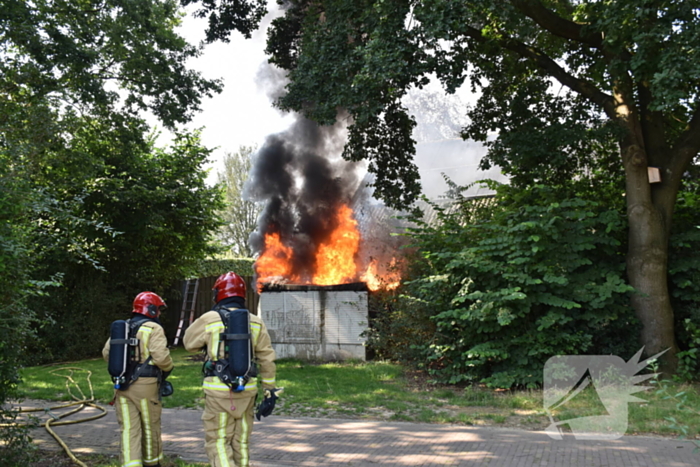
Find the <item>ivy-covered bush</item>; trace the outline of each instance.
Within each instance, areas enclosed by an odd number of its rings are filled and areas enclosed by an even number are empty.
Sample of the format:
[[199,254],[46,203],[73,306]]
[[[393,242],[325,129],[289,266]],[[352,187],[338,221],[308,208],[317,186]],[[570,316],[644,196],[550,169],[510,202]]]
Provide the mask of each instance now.
[[625,234],[625,220],[619,211],[607,208],[594,201],[576,198],[560,198],[554,190],[543,186],[522,190],[501,186],[495,203],[474,210],[467,199],[450,211],[438,208],[438,223],[430,225],[422,222],[410,233],[423,258],[418,278],[409,283],[406,299],[412,301],[412,307],[430,310],[436,331],[431,340],[420,344],[434,377],[448,383],[481,382],[493,387],[536,386],[541,384],[544,364],[550,356],[573,354],[614,354],[626,358],[638,350],[638,325],[629,303],[631,288],[625,281],[625,258],[620,246]]

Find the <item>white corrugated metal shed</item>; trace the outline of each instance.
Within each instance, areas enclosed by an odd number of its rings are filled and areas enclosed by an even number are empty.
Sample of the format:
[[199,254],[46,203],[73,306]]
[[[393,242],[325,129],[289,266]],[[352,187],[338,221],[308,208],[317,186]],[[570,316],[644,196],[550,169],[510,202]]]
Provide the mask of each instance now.
[[[365,338],[361,335],[368,327],[368,294],[366,287],[362,290],[337,290],[343,286],[288,286],[262,292],[260,297],[259,313],[266,325],[278,358],[298,358],[310,360],[324,360],[365,359]],[[351,288],[361,289],[364,287],[354,284]]]

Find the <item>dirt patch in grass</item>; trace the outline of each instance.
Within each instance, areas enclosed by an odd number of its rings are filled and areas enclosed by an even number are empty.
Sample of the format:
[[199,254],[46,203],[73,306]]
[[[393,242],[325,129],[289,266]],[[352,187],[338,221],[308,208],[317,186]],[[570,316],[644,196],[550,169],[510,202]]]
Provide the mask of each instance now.
[[[37,453],[37,461],[31,465],[34,467],[75,467],[76,465],[64,451],[44,450],[39,450]],[[108,465],[112,464],[117,465],[118,461],[117,457],[113,457],[102,455],[96,455],[76,454],[76,458],[89,467]]]
[[[32,465],[32,467],[75,467],[76,465],[64,451],[44,450],[37,451],[37,460]],[[77,459],[89,467],[94,467],[111,466],[117,467],[119,464],[118,456],[110,456],[99,454],[75,454]],[[177,467],[178,462],[171,458],[166,456],[161,462],[161,467]],[[179,465],[195,467],[204,467],[209,464],[191,463],[187,463],[179,462]]]
[[38,453],[38,459],[34,466],[37,467],[69,467],[75,465],[71,459],[66,455],[62,452],[40,451]]

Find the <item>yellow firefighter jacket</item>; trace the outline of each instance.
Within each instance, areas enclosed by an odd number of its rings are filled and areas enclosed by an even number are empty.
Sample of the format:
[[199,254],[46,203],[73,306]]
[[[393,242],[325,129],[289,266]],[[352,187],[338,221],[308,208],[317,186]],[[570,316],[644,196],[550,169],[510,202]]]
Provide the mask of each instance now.
[[[163,328],[158,324],[152,321],[144,321],[141,325],[137,333],[136,337],[139,341],[140,352],[136,355],[140,355],[139,363],[143,363],[150,355],[152,358],[148,365],[154,365],[166,372],[173,369],[173,362],[167,346],[167,340]],[[142,384],[155,383],[158,378],[150,377],[146,377],[137,379],[133,384]],[[110,339],[108,339],[103,349],[102,354],[105,361],[109,361],[110,343]]]
[[[258,377],[250,379],[245,386],[244,394],[257,394],[257,380],[260,379],[264,389],[275,389],[275,376],[276,372],[275,355],[268,332],[261,318],[250,313],[250,329],[252,337],[254,359],[258,367]],[[220,340],[220,334],[226,330],[218,311],[209,311],[197,319],[187,328],[183,339],[183,343],[186,349],[191,352],[197,352],[206,347],[208,359],[214,361],[224,358],[224,344]],[[230,388],[216,376],[204,377],[203,388],[206,395],[216,397],[229,397]]]

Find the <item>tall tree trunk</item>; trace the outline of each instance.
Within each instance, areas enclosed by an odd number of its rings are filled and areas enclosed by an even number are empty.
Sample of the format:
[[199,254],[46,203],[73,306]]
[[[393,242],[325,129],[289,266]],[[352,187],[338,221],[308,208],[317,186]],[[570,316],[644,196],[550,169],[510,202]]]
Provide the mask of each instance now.
[[621,145],[623,160],[626,176],[626,194],[629,229],[629,240],[627,260],[627,272],[630,283],[636,290],[632,297],[632,305],[643,327],[641,333],[641,342],[645,347],[645,355],[650,356],[668,350],[660,359],[662,371],[669,374],[675,372],[677,365],[677,349],[674,331],[674,315],[670,300],[668,288],[668,241],[670,233],[670,224],[676,192],[672,190],[657,190],[653,193],[648,177],[648,158],[639,140],[630,135]]

